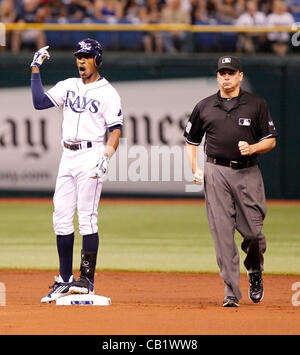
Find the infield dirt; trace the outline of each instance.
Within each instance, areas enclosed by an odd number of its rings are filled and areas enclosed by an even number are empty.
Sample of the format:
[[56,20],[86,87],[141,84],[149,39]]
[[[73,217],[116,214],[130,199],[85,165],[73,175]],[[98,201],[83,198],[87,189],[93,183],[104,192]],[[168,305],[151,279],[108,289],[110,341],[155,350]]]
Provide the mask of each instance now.
[[6,306],[0,306],[1,321],[0,326],[0,335],[15,334],[53,334],[140,335],[190,335],[213,334],[300,334],[300,306],[293,305],[292,298],[296,291],[291,290],[294,282],[300,282],[300,276],[264,275],[265,297],[261,303],[253,304],[247,297],[248,285],[247,275],[242,274],[240,283],[243,295],[239,308],[222,308],[223,283],[219,275],[213,274],[120,272],[96,272],[96,294],[111,297],[112,306],[56,306],[55,302],[48,304],[41,304],[39,300],[49,292],[48,286],[53,283],[54,271],[0,270],[0,281],[6,286]]

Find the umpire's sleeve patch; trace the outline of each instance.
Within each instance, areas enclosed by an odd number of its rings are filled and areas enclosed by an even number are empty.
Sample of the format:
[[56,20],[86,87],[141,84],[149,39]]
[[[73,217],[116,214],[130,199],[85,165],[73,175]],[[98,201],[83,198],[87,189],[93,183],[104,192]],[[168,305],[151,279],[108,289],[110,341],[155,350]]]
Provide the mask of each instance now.
[[186,126],[186,130],[185,128],[186,133],[188,133],[188,135],[190,131],[192,126],[192,123],[189,121]]

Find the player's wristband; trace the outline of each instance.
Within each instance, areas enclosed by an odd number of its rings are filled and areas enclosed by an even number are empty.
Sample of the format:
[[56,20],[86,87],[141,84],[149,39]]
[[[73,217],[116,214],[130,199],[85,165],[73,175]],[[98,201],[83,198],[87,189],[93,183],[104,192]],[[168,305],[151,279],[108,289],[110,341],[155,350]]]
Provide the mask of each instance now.
[[40,68],[41,65],[37,62],[32,62],[30,66],[30,67],[34,67],[35,65],[35,67]]

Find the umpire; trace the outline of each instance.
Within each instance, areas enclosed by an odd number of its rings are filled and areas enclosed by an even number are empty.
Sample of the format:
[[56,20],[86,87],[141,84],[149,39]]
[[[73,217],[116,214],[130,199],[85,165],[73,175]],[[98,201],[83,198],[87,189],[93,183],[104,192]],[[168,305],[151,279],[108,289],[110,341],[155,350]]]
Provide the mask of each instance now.
[[243,236],[241,247],[246,254],[244,262],[249,278],[249,298],[255,303],[260,302],[264,295],[262,276],[264,261],[263,255],[266,249],[266,240],[262,231],[263,223],[266,213],[266,202],[263,182],[257,159],[258,154],[266,153],[275,147],[277,134],[265,100],[256,95],[241,89],[240,85],[243,79],[243,74],[239,58],[231,56],[224,56],[218,59],[217,72],[217,79],[220,89],[217,93],[202,100],[195,107],[189,119],[184,133],[188,157],[191,164],[195,184],[203,184],[203,175],[198,166],[197,148],[205,133],[205,152],[207,156],[204,175],[204,187],[207,215],[210,230],[214,240],[217,262],[220,269],[220,274],[225,284],[225,297],[223,303],[223,307],[238,307],[242,296],[239,286],[240,268],[238,250],[234,240],[235,229]]

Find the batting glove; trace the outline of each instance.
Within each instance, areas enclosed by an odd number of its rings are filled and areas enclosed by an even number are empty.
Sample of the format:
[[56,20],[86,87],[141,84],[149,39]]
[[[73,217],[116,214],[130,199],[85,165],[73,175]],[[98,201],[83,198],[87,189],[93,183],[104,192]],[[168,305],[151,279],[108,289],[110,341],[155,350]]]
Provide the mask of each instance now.
[[107,173],[108,172],[109,158],[108,156],[103,156],[99,161],[90,177],[92,178],[103,179]]
[[195,173],[194,172],[193,181],[195,184],[202,185],[203,183],[203,173],[201,169],[197,169]]
[[50,59],[50,56],[47,50],[49,47],[50,46],[45,46],[37,51],[34,55],[33,60],[30,66],[32,67],[35,66],[39,68],[42,64],[45,59]]

